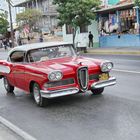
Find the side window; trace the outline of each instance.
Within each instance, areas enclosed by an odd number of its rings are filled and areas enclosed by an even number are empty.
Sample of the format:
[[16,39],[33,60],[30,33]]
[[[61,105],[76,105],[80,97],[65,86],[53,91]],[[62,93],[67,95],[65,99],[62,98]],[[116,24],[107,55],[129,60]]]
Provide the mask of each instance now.
[[24,62],[24,59],[25,53],[21,51],[15,51],[17,52],[13,52],[10,57],[11,62]]

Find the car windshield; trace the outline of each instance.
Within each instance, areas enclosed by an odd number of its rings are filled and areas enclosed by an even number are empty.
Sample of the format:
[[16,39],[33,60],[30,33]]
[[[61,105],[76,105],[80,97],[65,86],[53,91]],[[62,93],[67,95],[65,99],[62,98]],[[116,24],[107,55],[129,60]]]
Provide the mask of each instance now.
[[28,52],[27,57],[28,62],[39,62],[48,60],[53,59],[61,58],[66,57],[71,57],[76,55],[76,54],[72,46],[73,45],[61,45],[61,46],[45,47],[37,49],[31,50]]

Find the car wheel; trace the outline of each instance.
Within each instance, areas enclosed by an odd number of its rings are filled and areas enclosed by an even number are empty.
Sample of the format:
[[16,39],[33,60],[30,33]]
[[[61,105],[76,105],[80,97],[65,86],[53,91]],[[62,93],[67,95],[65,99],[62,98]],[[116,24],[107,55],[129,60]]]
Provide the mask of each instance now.
[[97,89],[91,89],[91,90],[93,94],[94,95],[98,95],[102,94],[102,93],[104,90],[104,88],[101,88]]
[[6,77],[3,78],[4,84],[4,86],[7,92],[9,93],[13,93],[14,89],[14,86],[11,85]]
[[45,98],[42,97],[40,92],[40,88],[38,84],[36,82],[33,86],[33,96],[35,101],[38,106],[43,107],[45,106]]

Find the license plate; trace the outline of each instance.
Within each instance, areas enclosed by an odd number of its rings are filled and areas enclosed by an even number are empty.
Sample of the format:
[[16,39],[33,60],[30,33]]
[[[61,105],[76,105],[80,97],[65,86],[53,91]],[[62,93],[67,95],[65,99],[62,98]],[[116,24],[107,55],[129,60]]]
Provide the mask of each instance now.
[[109,75],[106,73],[101,74],[99,76],[99,80],[108,80],[109,79]]

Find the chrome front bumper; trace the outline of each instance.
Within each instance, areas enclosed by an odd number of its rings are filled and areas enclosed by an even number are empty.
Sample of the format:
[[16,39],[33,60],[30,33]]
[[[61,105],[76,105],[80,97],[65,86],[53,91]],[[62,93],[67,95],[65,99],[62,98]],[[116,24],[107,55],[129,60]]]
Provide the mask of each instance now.
[[105,88],[103,87],[111,86],[116,84],[116,78],[114,77],[110,77],[108,80],[96,82],[91,85],[91,88],[94,89]]
[[79,89],[77,88],[69,88],[67,89],[59,90],[51,91],[47,91],[41,90],[40,92],[42,97],[50,99],[53,98],[64,96],[71,95],[75,94],[79,92]]
[[[41,90],[40,92],[42,97],[50,99],[53,98],[64,96],[71,95],[79,93],[79,89],[77,88],[70,88],[66,89],[52,91],[47,91]],[[108,80],[96,82],[91,85],[91,88],[94,89],[103,88],[109,86],[115,85],[116,83],[116,78],[114,77],[110,77]]]

